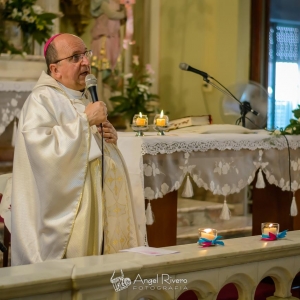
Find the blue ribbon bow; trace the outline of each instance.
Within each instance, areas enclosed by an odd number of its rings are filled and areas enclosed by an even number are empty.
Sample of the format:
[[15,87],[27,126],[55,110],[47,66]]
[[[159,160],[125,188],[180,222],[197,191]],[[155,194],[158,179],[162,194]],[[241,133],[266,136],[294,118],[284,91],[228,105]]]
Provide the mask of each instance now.
[[201,238],[198,240],[198,244],[206,243],[208,244],[215,245],[219,245],[224,246],[224,242],[219,240],[223,237],[221,236],[217,236],[212,240],[210,240],[205,238]]
[[[277,240],[278,239],[285,238],[287,233],[287,230],[285,230],[281,232],[276,235]],[[262,234],[262,238],[270,238],[269,234]]]

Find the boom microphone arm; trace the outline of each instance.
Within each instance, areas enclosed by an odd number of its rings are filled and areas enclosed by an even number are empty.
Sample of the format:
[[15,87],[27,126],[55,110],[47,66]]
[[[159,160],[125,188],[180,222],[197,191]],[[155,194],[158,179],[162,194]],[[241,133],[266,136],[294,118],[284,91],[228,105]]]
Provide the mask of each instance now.
[[[231,97],[233,99],[238,102],[239,102],[240,106],[241,117],[237,120],[238,124],[242,121],[242,127],[246,127],[245,121],[247,112],[251,112],[256,116],[260,114],[253,109],[248,101],[242,102],[238,99],[224,86],[217,80],[205,72],[196,69],[192,67],[185,63],[180,63],[179,68],[185,71],[189,71],[197,74],[202,76],[204,81],[206,82],[227,96]],[[218,83],[220,85],[219,86],[212,82],[211,79]]]

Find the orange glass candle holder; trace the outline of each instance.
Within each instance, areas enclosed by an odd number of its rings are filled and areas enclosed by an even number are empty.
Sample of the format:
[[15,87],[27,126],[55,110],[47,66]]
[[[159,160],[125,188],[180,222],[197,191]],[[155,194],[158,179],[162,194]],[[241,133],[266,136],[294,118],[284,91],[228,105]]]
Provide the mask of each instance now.
[[148,119],[147,115],[144,115],[140,112],[139,114],[135,114],[132,121],[131,128],[136,132],[136,136],[144,136],[144,134],[143,132],[148,130]]
[[169,118],[166,114],[165,116],[162,110],[161,113],[155,115],[153,124],[155,130],[158,131],[158,135],[164,135],[164,131],[169,128]]
[[141,113],[137,114],[135,114],[133,118],[132,124],[136,126],[148,126],[148,119],[147,115],[144,115]]

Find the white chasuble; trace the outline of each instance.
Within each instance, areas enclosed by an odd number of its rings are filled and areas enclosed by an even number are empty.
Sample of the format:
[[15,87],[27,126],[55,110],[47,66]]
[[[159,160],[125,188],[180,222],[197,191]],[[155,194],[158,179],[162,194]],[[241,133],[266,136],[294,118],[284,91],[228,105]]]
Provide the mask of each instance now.
[[[104,232],[104,253],[114,253],[121,249],[138,246],[134,217],[132,211],[132,197],[128,182],[127,171],[121,156],[116,146],[104,142],[104,187],[103,192],[101,185],[101,149],[99,149],[100,157],[90,161],[90,152],[92,132],[85,114],[78,107],[83,107],[84,103],[69,91],[61,87],[54,79],[43,72],[32,93],[25,102],[20,115],[14,158],[12,189],[12,265],[17,265],[40,262],[46,260],[100,254],[103,236]],[[95,132],[94,136],[97,144],[101,145],[99,134]],[[83,96],[78,93],[78,98]]]

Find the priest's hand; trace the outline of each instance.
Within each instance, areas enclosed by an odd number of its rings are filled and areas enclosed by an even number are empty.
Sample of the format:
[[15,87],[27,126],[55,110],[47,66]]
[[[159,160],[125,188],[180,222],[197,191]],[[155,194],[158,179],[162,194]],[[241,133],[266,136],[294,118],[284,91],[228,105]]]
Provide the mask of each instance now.
[[[103,131],[103,136],[106,142],[108,143],[112,143],[116,145],[117,143],[118,137],[117,132],[113,126],[109,121],[105,121],[107,122],[102,123]],[[101,127],[98,127],[98,131],[102,134]]]
[[98,125],[107,121],[107,108],[105,103],[101,101],[96,101],[98,102],[90,103],[86,106],[85,112],[87,116],[89,123],[90,126],[94,125]]

